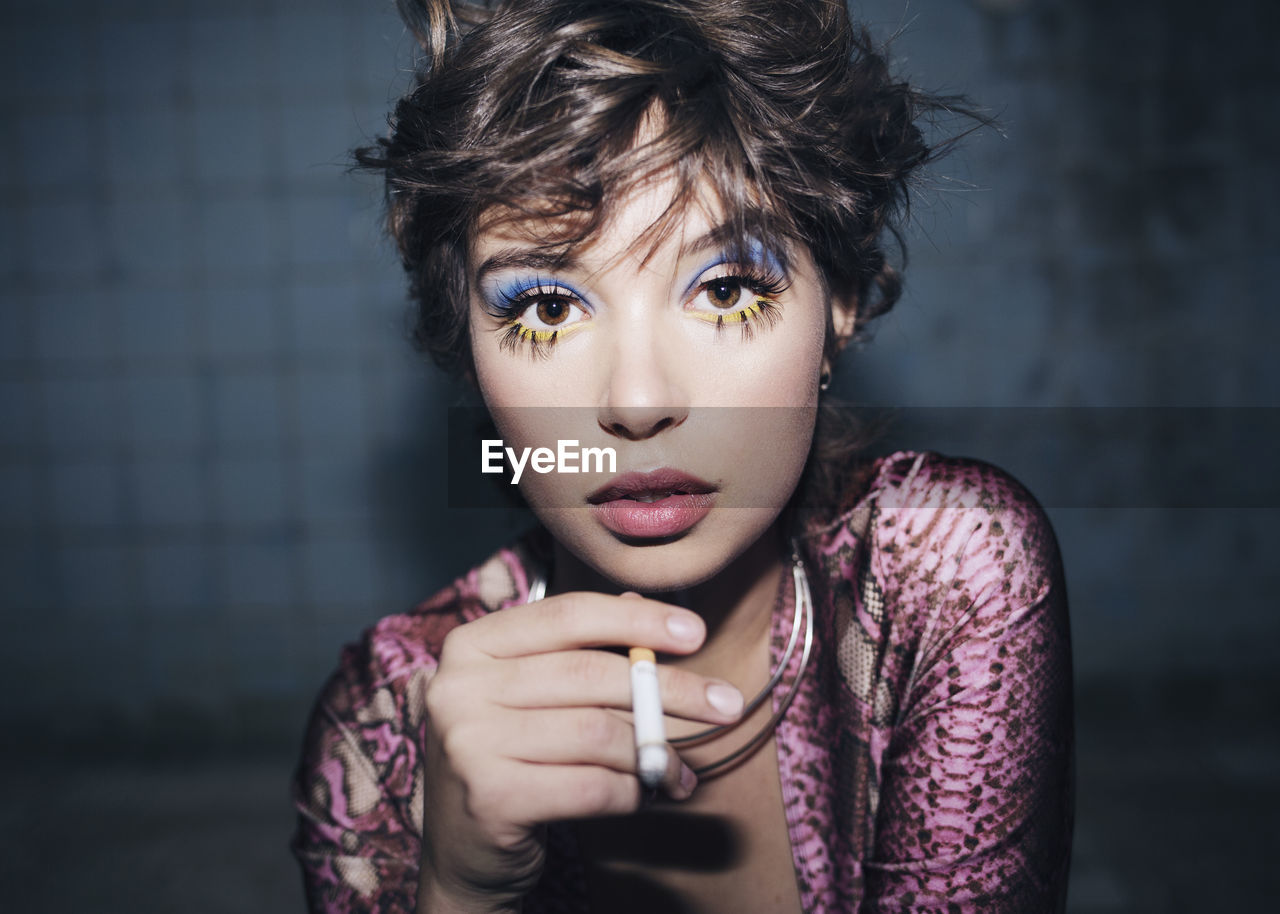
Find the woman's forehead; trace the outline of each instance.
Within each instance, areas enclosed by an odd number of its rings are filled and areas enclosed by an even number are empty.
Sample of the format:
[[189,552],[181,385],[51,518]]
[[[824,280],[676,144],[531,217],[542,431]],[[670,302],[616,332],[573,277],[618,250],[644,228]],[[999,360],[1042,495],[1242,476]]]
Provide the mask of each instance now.
[[[742,220],[732,220],[708,183],[682,195],[676,178],[663,176],[634,184],[611,201],[606,218],[588,235],[592,214],[585,212],[539,216],[514,207],[496,207],[482,215],[470,249],[471,266],[477,278],[510,262],[529,261],[528,252],[540,251],[534,259],[545,265],[588,263],[602,268],[627,258],[643,265],[655,260],[675,260],[696,254],[723,252],[746,256],[763,246],[756,233],[744,237]],[[774,242],[767,245],[777,258],[786,259],[784,245]]]

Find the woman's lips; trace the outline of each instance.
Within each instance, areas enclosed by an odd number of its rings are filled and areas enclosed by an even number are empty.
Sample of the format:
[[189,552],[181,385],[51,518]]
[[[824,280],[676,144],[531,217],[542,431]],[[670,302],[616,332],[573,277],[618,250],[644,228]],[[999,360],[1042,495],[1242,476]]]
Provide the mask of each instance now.
[[715,498],[716,487],[698,478],[671,468],[662,468],[646,473],[628,473],[618,476],[588,497],[594,513],[603,526],[619,535],[636,538],[661,538],[674,536],[687,531],[710,512]]

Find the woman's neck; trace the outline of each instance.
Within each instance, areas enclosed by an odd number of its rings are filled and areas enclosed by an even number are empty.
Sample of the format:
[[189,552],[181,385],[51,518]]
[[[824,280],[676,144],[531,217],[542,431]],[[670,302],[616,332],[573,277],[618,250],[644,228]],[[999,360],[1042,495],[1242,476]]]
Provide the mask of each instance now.
[[[785,544],[775,524],[716,575],[704,582],[684,590],[644,594],[654,599],[683,606],[700,614],[707,625],[708,637],[699,651],[687,657],[668,657],[665,662],[704,674],[728,679],[745,691],[761,687],[759,657],[762,650],[766,652],[772,617],[783,575],[787,566]],[[557,541],[554,545],[551,593],[585,590],[616,594],[623,589],[583,563]]]

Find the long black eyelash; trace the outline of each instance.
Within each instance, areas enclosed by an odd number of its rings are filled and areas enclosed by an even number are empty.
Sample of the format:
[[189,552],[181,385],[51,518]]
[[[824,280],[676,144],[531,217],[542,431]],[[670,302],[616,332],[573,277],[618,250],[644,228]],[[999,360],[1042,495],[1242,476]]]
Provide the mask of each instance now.
[[[757,331],[763,331],[772,328],[781,318],[781,309],[771,301],[762,299],[758,301],[759,312],[758,316],[745,318],[741,323],[741,333],[743,341],[750,341]],[[723,329],[722,325],[717,325],[718,332]]]
[[[559,331],[552,331],[550,337],[544,341],[538,339],[534,332],[529,330],[517,322],[508,327],[499,340],[499,348],[515,354],[519,354],[520,347],[527,345],[531,359],[544,359],[548,358],[560,335]],[[527,339],[521,334],[530,333]]]
[[760,296],[773,298],[779,296],[789,288],[790,283],[784,275],[772,270],[765,269],[757,265],[750,265],[743,267],[734,266],[735,273],[729,276],[719,277],[711,281],[722,281],[726,280],[737,281]]

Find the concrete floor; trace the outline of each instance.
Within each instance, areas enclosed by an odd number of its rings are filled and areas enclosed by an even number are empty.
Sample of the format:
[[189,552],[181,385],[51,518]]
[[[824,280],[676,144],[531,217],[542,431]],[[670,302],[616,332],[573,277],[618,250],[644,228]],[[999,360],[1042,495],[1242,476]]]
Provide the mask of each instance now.
[[[2,773],[8,798],[0,808],[4,847],[0,862],[0,907],[7,911],[144,914],[302,911],[300,880],[286,846],[293,826],[286,788],[293,758],[271,754],[201,761],[99,761],[64,757],[35,764],[9,760]],[[1147,715],[1129,701],[1078,704],[1079,784],[1077,822],[1068,911],[1080,914],[1263,911],[1280,895],[1276,818],[1280,808],[1280,729],[1256,716],[1239,720],[1201,712],[1180,717]]]

